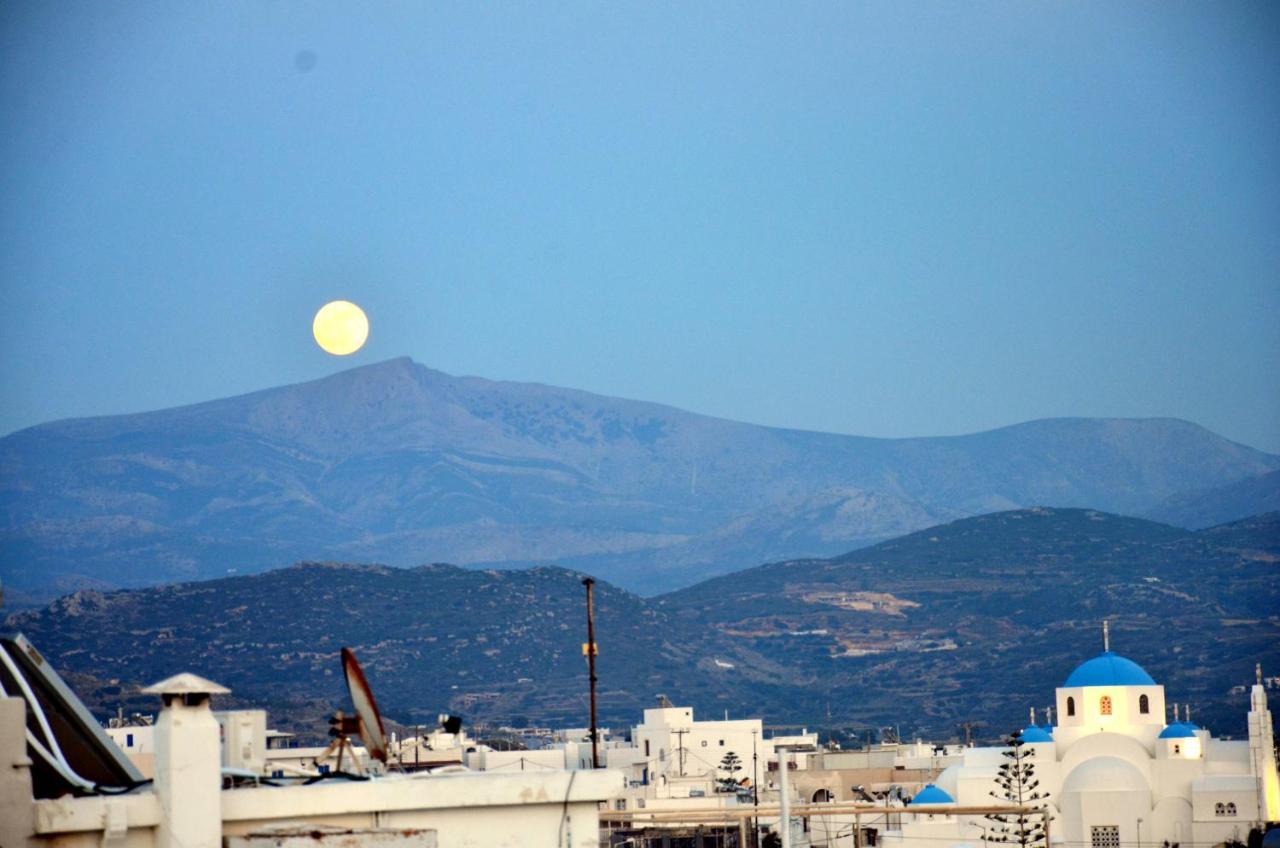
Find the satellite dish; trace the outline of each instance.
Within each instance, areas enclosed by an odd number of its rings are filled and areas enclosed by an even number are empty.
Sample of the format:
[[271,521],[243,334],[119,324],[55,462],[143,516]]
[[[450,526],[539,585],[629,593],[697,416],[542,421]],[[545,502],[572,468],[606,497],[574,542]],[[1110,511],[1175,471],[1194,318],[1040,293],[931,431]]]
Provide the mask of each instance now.
[[371,689],[353,652],[344,646],[341,651],[343,669],[348,689],[358,720],[358,732],[371,757],[385,764],[388,758],[385,730]]

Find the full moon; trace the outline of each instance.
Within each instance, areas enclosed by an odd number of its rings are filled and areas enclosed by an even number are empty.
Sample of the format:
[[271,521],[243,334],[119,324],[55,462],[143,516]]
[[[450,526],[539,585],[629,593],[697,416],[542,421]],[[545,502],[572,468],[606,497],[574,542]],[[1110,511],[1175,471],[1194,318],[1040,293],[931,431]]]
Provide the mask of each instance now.
[[337,300],[326,304],[316,313],[313,323],[313,335],[318,345],[328,353],[339,356],[348,355],[359,350],[366,341],[369,331],[369,322],[363,310],[352,302]]

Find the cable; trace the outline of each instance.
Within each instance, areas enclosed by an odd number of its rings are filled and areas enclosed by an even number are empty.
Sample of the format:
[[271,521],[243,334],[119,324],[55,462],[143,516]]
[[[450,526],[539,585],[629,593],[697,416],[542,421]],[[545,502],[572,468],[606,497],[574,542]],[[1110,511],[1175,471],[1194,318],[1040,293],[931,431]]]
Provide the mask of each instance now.
[[[25,678],[9,655],[8,651],[0,646],[0,659],[13,677],[22,691],[36,718],[54,755],[70,772],[71,770],[41,707]],[[83,778],[79,779],[87,784],[91,783]]]
[[558,836],[558,845],[563,848],[567,845],[571,845],[571,832],[569,832],[569,842],[566,844],[566,832],[569,831],[569,803],[572,787],[578,771],[577,769],[570,771],[570,776],[563,801],[562,816]]

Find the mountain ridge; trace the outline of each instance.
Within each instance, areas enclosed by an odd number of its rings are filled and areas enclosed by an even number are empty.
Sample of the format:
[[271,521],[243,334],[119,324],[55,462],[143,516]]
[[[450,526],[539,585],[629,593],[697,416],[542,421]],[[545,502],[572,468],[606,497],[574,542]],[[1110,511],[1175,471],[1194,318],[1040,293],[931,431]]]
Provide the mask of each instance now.
[[301,383],[163,411],[52,422],[0,438],[0,578],[32,598],[101,581],[128,585],[264,569],[297,560],[382,560],[401,566],[426,559],[518,568],[539,562],[563,562],[644,592],[657,592],[787,554],[827,555],[965,515],[1042,503],[1138,513],[1189,487],[1211,488],[1280,469],[1280,459],[1177,419],[1044,419],[968,435],[885,439],[763,427],[573,389],[448,375],[400,357]]

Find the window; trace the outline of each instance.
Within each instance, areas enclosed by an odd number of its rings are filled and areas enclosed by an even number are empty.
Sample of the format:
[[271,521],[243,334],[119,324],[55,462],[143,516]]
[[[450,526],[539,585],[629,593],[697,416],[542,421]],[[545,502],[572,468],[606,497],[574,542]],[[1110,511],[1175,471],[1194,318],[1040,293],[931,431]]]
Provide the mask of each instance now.
[[621,811],[626,811],[626,799],[622,798],[616,799],[615,806],[616,810]]
[[1119,848],[1120,843],[1119,836],[1119,829],[1117,825],[1091,826],[1091,848]]
[[1225,816],[1236,816],[1237,812],[1236,805],[1232,802],[1226,803],[1226,809]]
[[1215,806],[1215,816],[1221,816],[1225,815],[1225,805],[1222,803],[1217,803]]
[[1142,694],[1139,699],[1139,712],[1144,715],[1150,712],[1148,695]]
[[1181,745],[1176,743],[1175,742],[1173,749],[1173,754],[1181,754]]
[[131,733],[126,734],[126,747],[133,747],[134,743],[134,735]]
[[702,740],[701,743],[701,747],[707,747],[708,744],[706,740]]
[[1100,715],[1112,715],[1112,700],[1110,696],[1105,695],[1100,698]]
[[719,745],[720,747],[724,747],[725,743],[726,742],[722,739],[719,740]]
[[647,738],[644,742],[644,750],[645,756],[647,759],[650,755],[650,742]]
[[1075,705],[1073,697],[1068,697],[1066,701],[1066,712],[1067,716],[1075,716]]

